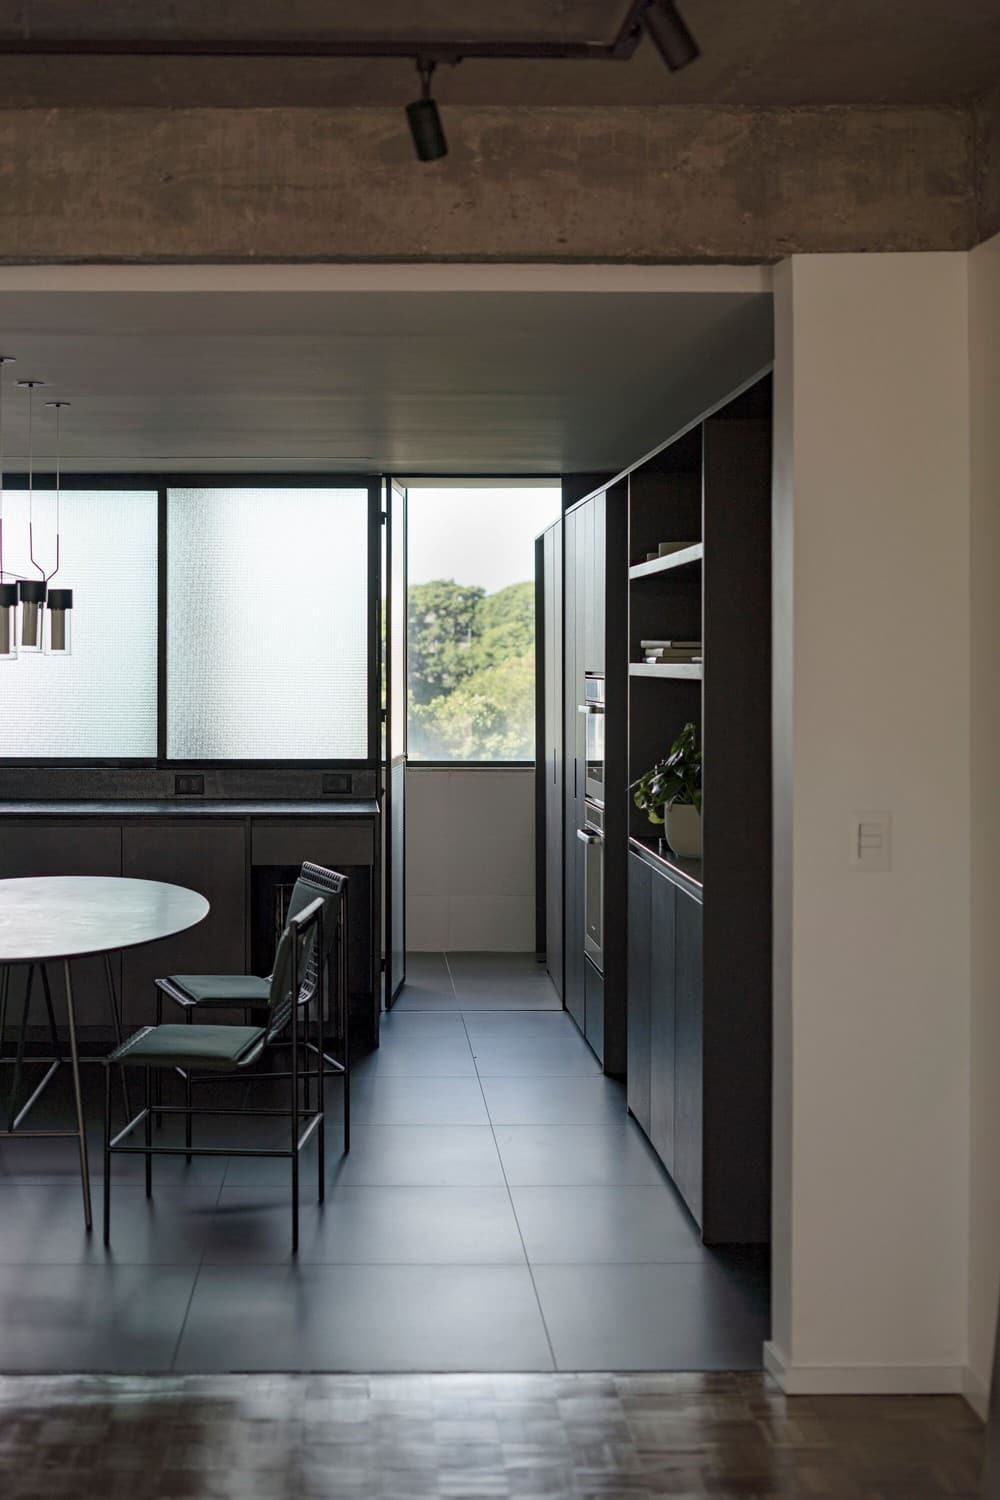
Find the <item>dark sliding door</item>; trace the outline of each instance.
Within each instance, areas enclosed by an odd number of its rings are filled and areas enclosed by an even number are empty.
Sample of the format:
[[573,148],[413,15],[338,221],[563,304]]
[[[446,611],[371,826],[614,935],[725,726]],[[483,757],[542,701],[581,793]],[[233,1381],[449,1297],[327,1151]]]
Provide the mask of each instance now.
[[385,698],[386,720],[384,742],[385,931],[385,1007],[391,1007],[405,979],[405,814],[407,661],[406,656],[407,590],[407,492],[389,479],[385,484],[386,546]]

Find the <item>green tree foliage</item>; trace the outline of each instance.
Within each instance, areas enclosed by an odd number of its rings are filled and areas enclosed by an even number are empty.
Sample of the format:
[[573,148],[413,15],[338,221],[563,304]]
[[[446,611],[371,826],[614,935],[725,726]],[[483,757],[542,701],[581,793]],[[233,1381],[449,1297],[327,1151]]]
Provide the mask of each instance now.
[[410,749],[415,758],[466,759],[531,759],[534,753],[534,586],[531,582],[517,583],[488,596],[482,588],[463,587],[452,581],[439,580],[410,589],[409,623]]
[[440,696],[449,694],[475,667],[470,654],[478,636],[477,611],[486,591],[480,587],[464,587],[451,580],[436,580],[410,587],[408,602],[408,684],[411,703],[425,704]]

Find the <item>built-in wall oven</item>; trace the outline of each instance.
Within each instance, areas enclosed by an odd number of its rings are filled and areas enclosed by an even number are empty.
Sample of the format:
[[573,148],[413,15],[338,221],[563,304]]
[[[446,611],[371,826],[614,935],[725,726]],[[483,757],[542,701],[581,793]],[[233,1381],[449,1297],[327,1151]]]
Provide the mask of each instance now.
[[585,803],[584,827],[577,830],[577,837],[585,845],[584,886],[584,952],[603,975],[603,925],[604,809],[588,799]]
[[585,797],[600,807],[604,806],[605,717],[605,680],[603,676],[587,674],[585,681],[584,703],[580,705],[579,712],[585,716]]

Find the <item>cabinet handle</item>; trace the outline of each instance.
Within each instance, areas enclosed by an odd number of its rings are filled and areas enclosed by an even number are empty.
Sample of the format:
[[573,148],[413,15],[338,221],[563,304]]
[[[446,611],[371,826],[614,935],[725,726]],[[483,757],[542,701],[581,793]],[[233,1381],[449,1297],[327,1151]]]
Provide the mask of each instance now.
[[594,833],[581,829],[576,829],[577,837],[582,843],[589,845],[602,842],[604,837],[598,833]]

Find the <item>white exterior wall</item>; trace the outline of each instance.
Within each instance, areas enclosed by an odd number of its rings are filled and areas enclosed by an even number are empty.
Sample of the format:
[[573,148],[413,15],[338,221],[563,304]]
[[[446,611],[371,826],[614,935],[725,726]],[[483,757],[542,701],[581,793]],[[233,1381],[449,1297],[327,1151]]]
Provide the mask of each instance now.
[[412,951],[533,951],[535,947],[535,845],[533,768],[421,768],[418,763],[407,767],[407,892],[407,947]]

